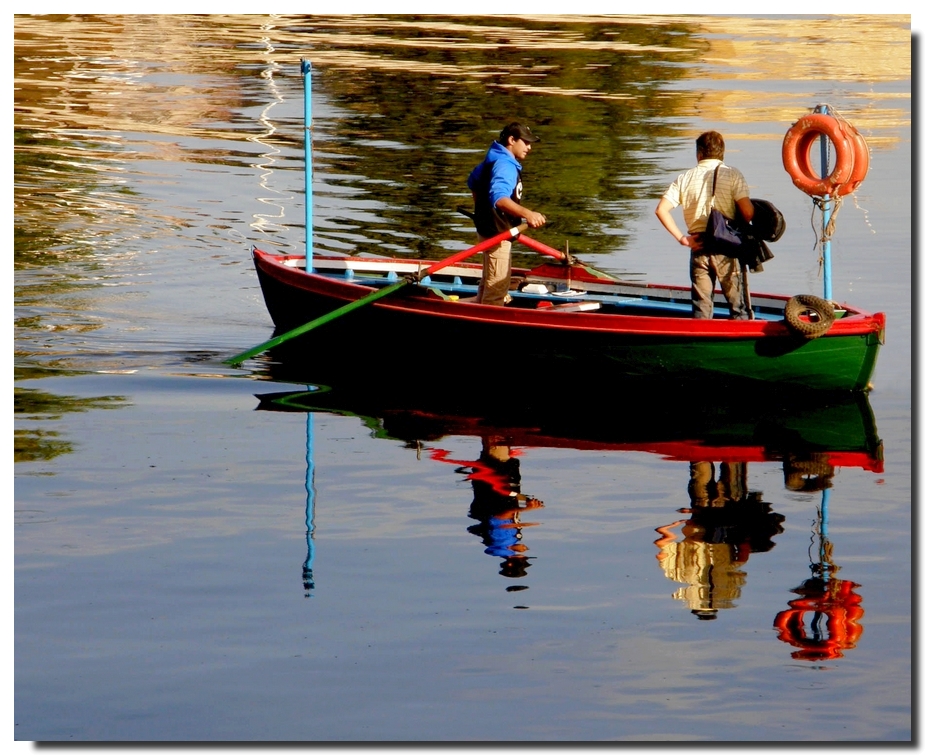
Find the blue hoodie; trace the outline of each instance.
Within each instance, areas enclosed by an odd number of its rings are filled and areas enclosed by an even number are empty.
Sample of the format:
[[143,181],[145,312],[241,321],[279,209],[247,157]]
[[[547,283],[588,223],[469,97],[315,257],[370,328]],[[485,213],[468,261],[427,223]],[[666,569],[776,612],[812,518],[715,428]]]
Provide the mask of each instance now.
[[483,161],[473,169],[468,178],[467,185],[476,194],[475,207],[475,217],[476,229],[480,235],[487,238],[495,235],[519,224],[522,219],[510,215],[496,208],[497,201],[506,197],[520,204],[523,190],[521,178],[522,166],[505,147],[495,140],[487,152]]

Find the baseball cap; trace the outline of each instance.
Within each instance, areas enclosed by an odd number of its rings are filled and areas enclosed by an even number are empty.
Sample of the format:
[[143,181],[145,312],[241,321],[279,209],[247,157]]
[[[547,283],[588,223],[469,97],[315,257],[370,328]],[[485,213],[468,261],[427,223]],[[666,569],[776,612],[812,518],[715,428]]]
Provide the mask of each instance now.
[[500,133],[498,141],[503,144],[507,142],[507,137],[510,136],[528,143],[539,142],[539,138],[535,136],[528,126],[517,122],[512,122],[506,126]]

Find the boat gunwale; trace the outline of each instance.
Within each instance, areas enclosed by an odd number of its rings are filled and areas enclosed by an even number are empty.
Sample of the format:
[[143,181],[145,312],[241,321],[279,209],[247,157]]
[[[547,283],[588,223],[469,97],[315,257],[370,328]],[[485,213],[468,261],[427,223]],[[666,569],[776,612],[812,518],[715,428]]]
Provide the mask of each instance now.
[[[575,311],[558,311],[553,308],[492,307],[463,301],[450,301],[419,287],[417,291],[392,301],[380,300],[371,305],[376,309],[419,314],[433,317],[555,330],[606,332],[625,335],[754,339],[773,337],[794,337],[784,321],[711,319],[698,320],[690,317],[654,316]],[[319,273],[310,273],[286,263],[305,259],[304,255],[280,255],[253,248],[254,264],[265,264],[265,273],[281,282],[311,294],[323,296],[346,304],[378,290],[359,282],[347,280],[341,281]],[[885,326],[885,316],[882,312],[873,314],[847,305],[840,305],[847,311],[821,338],[882,333]],[[391,258],[321,257],[321,261],[331,259],[359,262],[410,262]],[[678,286],[642,283],[633,286],[658,292],[669,290],[685,290]],[[777,294],[753,294],[753,299],[762,298],[785,303],[789,297]],[[468,269],[478,273],[482,265],[461,263]]]

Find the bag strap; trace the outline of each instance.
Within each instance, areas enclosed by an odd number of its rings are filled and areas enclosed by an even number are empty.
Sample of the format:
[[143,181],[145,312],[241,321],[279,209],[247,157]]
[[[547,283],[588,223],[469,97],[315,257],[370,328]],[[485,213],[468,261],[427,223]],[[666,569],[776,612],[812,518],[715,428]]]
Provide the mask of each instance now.
[[714,208],[715,202],[715,189],[717,181],[718,172],[721,167],[726,167],[721,163],[714,169],[712,187],[712,188],[709,208],[711,212]]
[[713,175],[712,189],[711,193],[710,206],[710,210],[714,209],[715,195],[715,190],[717,179],[718,171],[721,166],[719,164],[715,169]]

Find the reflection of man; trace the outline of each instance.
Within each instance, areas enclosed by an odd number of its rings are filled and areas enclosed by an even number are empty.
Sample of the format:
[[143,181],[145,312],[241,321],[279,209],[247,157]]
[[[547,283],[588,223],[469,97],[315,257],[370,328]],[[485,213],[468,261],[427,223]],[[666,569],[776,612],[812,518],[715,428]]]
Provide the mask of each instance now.
[[476,519],[479,523],[469,527],[468,531],[480,537],[485,547],[485,553],[502,559],[500,574],[510,578],[524,577],[530,561],[524,554],[529,549],[522,543],[522,528],[532,524],[519,521],[523,510],[543,507],[543,502],[520,493],[520,477],[519,462],[503,439],[486,437],[482,441],[482,452],[477,462],[471,464],[473,472],[469,475],[474,495],[469,514],[470,518]]
[[[690,519],[656,529],[663,536],[654,542],[660,549],[657,558],[667,578],[688,585],[676,591],[673,597],[686,603],[700,620],[715,619],[719,609],[732,608],[740,594],[747,574],[740,569],[751,553],[769,551],[773,546],[772,537],[782,531],[783,516],[770,512],[770,506],[761,500],[761,492],[747,493],[747,468],[745,462],[721,463],[719,478],[715,477],[715,465],[711,462],[691,462],[688,490],[692,507],[681,511],[691,514]],[[682,541],[671,529],[681,525]]]

